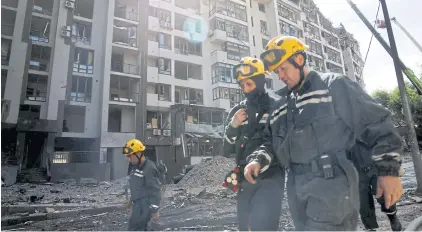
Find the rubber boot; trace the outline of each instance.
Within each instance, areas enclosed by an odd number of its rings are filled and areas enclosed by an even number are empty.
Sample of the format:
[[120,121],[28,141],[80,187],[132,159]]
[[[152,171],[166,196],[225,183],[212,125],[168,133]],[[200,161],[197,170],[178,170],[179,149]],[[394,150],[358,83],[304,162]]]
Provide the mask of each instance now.
[[387,215],[390,221],[390,223],[392,231],[400,231],[402,230],[402,226],[396,214],[397,213],[395,213],[391,215]]

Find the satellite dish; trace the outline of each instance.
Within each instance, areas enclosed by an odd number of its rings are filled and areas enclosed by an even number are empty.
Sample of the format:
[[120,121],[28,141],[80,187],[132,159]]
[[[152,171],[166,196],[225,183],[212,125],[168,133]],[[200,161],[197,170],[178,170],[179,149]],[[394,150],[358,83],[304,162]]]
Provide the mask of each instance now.
[[184,37],[192,43],[199,43],[203,42],[207,39],[208,33],[208,24],[205,19],[201,17],[197,18],[190,18],[190,17],[185,20],[183,27],[184,35]]

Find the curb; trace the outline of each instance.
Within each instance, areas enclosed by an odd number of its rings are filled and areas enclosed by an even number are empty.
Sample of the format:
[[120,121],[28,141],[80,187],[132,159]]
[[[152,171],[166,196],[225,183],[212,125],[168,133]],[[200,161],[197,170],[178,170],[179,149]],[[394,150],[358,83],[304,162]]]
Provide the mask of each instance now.
[[1,216],[13,216],[13,214],[20,213],[28,213],[32,214],[37,212],[35,211],[38,211],[42,213],[46,213],[46,208],[51,208],[57,211],[60,210],[70,210],[78,208],[82,209],[83,208],[94,208],[94,206],[89,207],[91,206],[77,204],[55,205],[50,205],[41,204],[37,205],[14,205],[2,206],[1,209]]
[[55,219],[61,218],[68,217],[76,216],[80,214],[97,214],[111,211],[125,208],[126,207],[122,204],[123,205],[114,205],[103,207],[95,208],[91,208],[75,210],[64,211],[60,212],[48,213],[40,213],[33,215],[18,217],[11,218],[1,219],[1,227],[7,226],[11,226],[24,223],[28,221],[39,221]]

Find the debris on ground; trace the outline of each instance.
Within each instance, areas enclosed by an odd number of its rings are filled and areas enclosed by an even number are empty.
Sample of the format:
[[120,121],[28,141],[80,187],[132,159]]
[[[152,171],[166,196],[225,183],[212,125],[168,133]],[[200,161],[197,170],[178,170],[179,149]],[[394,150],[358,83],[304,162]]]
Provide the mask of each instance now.
[[176,186],[183,188],[190,188],[195,187],[206,186],[209,188],[208,190],[220,188],[227,173],[234,169],[236,165],[234,159],[226,158],[222,156],[217,156],[207,159],[203,159],[202,162],[194,166],[180,181]]

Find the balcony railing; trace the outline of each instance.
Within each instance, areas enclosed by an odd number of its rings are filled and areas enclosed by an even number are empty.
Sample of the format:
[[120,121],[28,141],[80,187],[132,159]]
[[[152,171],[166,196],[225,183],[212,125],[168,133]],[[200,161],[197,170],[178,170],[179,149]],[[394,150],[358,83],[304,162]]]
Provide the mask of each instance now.
[[92,65],[88,65],[76,63],[74,63],[73,66],[73,72],[84,73],[89,74],[93,74],[93,67]]
[[[110,101],[115,101],[124,102],[135,103],[139,102],[139,93],[134,93],[134,94],[119,92],[121,93],[111,93],[110,96]],[[116,92],[118,92],[117,90]]]
[[49,41],[48,35],[44,35],[44,32],[34,29],[31,29],[29,34],[29,38],[30,40],[37,41],[41,42],[48,43]]
[[123,45],[131,47],[137,47],[137,38],[126,38],[118,37],[120,38],[113,37],[113,43],[116,44]]
[[139,21],[139,17],[137,13],[129,10],[128,9],[120,8],[116,7],[115,9],[114,16],[117,17],[127,19],[129,20],[138,22]]
[[52,12],[50,10],[44,9],[40,6],[34,5],[33,4],[33,9],[32,11],[36,13],[42,14],[50,16],[52,15]]
[[130,64],[118,62],[114,62],[112,65],[112,71],[114,71],[128,74],[139,75],[139,66],[137,65]]
[[9,36],[13,36],[14,28],[14,26],[12,25],[2,24],[1,27],[1,34],[4,35]]
[[26,94],[26,99],[32,101],[38,101],[45,102],[46,100],[46,92],[41,92],[37,90],[34,92],[33,90],[27,89]]
[[29,69],[33,70],[42,71],[49,71],[49,62],[48,60],[36,59],[31,59]]
[[81,102],[90,103],[91,101],[91,94],[85,93],[83,93],[71,92],[71,101],[77,102]]

